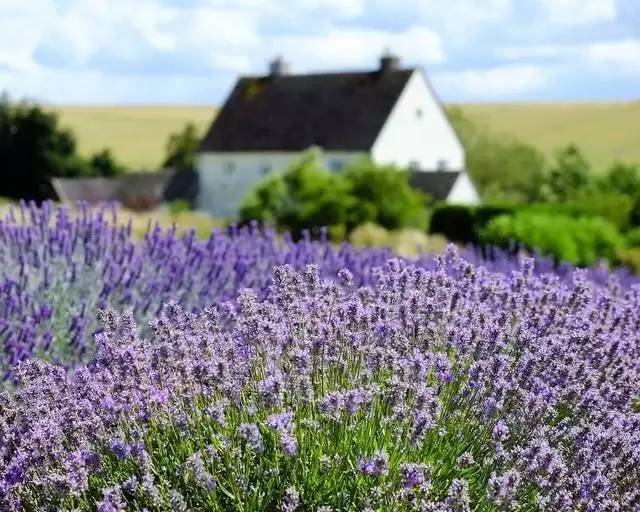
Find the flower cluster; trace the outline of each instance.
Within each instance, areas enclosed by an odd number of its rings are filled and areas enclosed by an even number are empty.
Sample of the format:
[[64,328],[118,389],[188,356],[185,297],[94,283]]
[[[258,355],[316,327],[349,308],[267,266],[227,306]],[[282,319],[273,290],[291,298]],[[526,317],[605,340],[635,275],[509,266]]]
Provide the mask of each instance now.
[[325,279],[326,269],[314,263],[299,271],[289,264],[277,266],[263,288],[240,290],[235,296],[196,313],[171,301],[143,333],[133,315],[102,310],[94,360],[70,373],[63,368],[34,358],[21,363],[15,372],[16,388],[0,398],[0,510],[90,509],[111,510],[235,510],[241,502],[245,510],[486,510],[623,511],[640,509],[640,289],[611,276],[602,282],[582,269],[565,276],[535,272],[533,261],[525,260],[508,272],[491,270],[449,250],[427,266],[394,259],[369,271],[369,278],[350,264],[349,270]]
[[[317,286],[319,278],[336,278],[341,285],[371,286],[375,283],[374,268],[382,265],[393,255],[386,249],[357,250],[347,245],[334,247],[324,239],[312,241],[307,237],[296,243],[286,236],[278,238],[272,230],[260,230],[255,226],[213,232],[208,240],[197,240],[194,230],[180,233],[175,227],[164,232],[156,225],[150,224],[144,239],[140,243],[132,236],[131,225],[119,218],[115,205],[92,209],[82,203],[74,210],[45,203],[40,207],[22,203],[0,220],[0,370],[4,379],[11,378],[14,365],[35,355],[69,368],[90,361],[94,353],[93,334],[99,330],[95,310],[110,307],[122,312],[129,312],[144,329],[151,318],[159,314],[164,303],[175,300],[188,312],[235,299],[242,288],[252,288],[262,300],[272,284],[272,267],[287,264],[300,271],[308,264],[317,265],[317,273],[300,277],[307,287]],[[494,249],[482,252],[469,249],[462,254],[467,261],[478,263],[497,272],[507,273],[520,267],[517,259]],[[535,273],[552,272],[564,279],[570,279],[572,268],[565,265],[553,269],[553,262],[536,258]],[[589,269],[590,280],[602,283],[612,278],[603,268]],[[413,264],[430,271],[436,268],[436,259],[424,255]],[[621,273],[617,276],[621,287],[628,287],[633,278]],[[264,386],[277,384],[275,375]]]

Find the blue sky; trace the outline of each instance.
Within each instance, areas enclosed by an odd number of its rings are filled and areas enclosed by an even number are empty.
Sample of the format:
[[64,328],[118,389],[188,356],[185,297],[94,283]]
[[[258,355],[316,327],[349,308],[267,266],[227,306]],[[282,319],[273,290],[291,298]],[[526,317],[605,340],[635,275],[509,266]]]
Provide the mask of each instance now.
[[281,53],[295,71],[373,68],[385,47],[398,54],[406,65],[424,67],[440,97],[446,101],[581,100],[640,99],[640,0],[171,0],[0,0],[0,88],[15,98],[26,96],[51,103],[120,104],[124,103],[217,104],[223,101],[238,74],[263,74],[271,57]]

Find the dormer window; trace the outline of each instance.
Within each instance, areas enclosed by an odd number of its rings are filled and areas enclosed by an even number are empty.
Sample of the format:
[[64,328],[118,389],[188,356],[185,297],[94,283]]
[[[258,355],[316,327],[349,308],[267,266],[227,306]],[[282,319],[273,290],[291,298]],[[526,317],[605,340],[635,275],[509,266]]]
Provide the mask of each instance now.
[[411,160],[409,163],[409,168],[410,170],[415,172],[420,170],[420,165],[419,161],[415,160]]
[[419,107],[418,107],[415,112],[416,118],[418,119],[422,119],[423,115],[423,109]]
[[448,164],[447,160],[441,159],[437,161],[437,170],[440,171],[446,171],[448,166]]

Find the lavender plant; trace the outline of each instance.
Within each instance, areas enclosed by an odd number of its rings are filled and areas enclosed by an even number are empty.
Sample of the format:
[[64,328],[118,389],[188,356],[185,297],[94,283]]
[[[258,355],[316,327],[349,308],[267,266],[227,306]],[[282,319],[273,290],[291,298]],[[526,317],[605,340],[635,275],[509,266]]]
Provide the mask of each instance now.
[[[356,250],[348,245],[332,246],[323,236],[318,242],[306,238],[294,244],[287,236],[280,238],[271,230],[259,230],[255,225],[241,229],[231,228],[228,232],[214,231],[208,240],[198,240],[192,230],[181,234],[174,228],[165,232],[151,223],[143,240],[139,242],[132,237],[130,224],[119,218],[116,206],[105,206],[96,209],[80,204],[75,211],[45,203],[40,208],[22,203],[0,220],[0,372],[5,380],[11,377],[14,365],[33,356],[39,357],[70,368],[89,361],[94,353],[93,335],[100,328],[95,319],[97,309],[109,307],[132,314],[144,329],[149,320],[160,313],[163,303],[176,300],[186,311],[192,312],[233,299],[241,288],[253,288],[261,299],[267,293],[271,282],[271,271],[274,266],[288,264],[301,271],[306,264],[316,264],[322,278],[333,278],[341,268],[349,269],[357,286],[371,286],[375,280],[372,270],[393,256],[387,249]],[[465,259],[499,272],[509,272],[519,267],[518,259],[494,249],[484,259],[479,252],[469,249],[462,253]],[[553,272],[564,279],[570,279],[572,267],[563,265],[554,269],[552,261],[536,258],[535,273]],[[589,269],[590,279],[604,284],[610,275],[604,268]],[[428,270],[435,269],[435,259],[424,255],[412,264]],[[634,279],[619,273],[621,286],[627,287]]]
[[430,269],[393,259],[363,284],[346,268],[327,280],[315,264],[297,272],[289,265],[277,266],[263,293],[244,288],[233,298],[195,314],[171,302],[151,324],[151,334],[143,337],[133,316],[103,309],[95,359],[71,374],[58,366],[31,358],[18,366],[16,391],[3,395],[0,405],[0,507],[4,510],[340,510],[457,511],[480,510],[626,511],[640,509],[640,415],[637,411],[640,375],[640,297],[636,286],[624,287],[612,276],[606,285],[598,285],[581,269],[564,278],[548,273],[536,275],[532,259],[523,261],[519,270],[499,273],[470,263],[450,248]]

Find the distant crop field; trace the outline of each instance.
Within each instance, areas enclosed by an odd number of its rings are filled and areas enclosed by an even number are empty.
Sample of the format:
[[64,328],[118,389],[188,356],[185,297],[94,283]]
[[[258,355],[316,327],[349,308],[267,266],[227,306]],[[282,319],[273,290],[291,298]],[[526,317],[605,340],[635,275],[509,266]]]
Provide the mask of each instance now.
[[[470,119],[494,133],[517,138],[538,148],[548,156],[552,156],[555,149],[573,142],[581,148],[597,173],[616,159],[640,163],[640,101],[633,102],[586,103],[526,103],[470,104],[459,105]],[[155,169],[161,164],[168,135],[180,129],[186,122],[192,121],[203,133],[213,119],[217,109],[213,106],[64,106],[57,108],[63,125],[72,128],[77,135],[80,151],[85,154],[107,147],[111,148],[116,156],[134,170]]]
[[217,109],[213,106],[66,106],[54,108],[59,112],[61,124],[73,130],[76,135],[80,152],[85,155],[109,147],[117,158],[133,170],[154,170],[159,168],[165,155],[165,145],[170,134],[181,129],[188,122],[193,122],[201,133],[208,127]]
[[487,126],[494,133],[508,135],[535,146],[550,157],[558,147],[574,143],[582,150],[595,172],[600,172],[613,161],[618,160],[640,164],[640,101],[634,102],[536,103],[488,104],[466,104],[461,106],[467,117],[479,125]]

